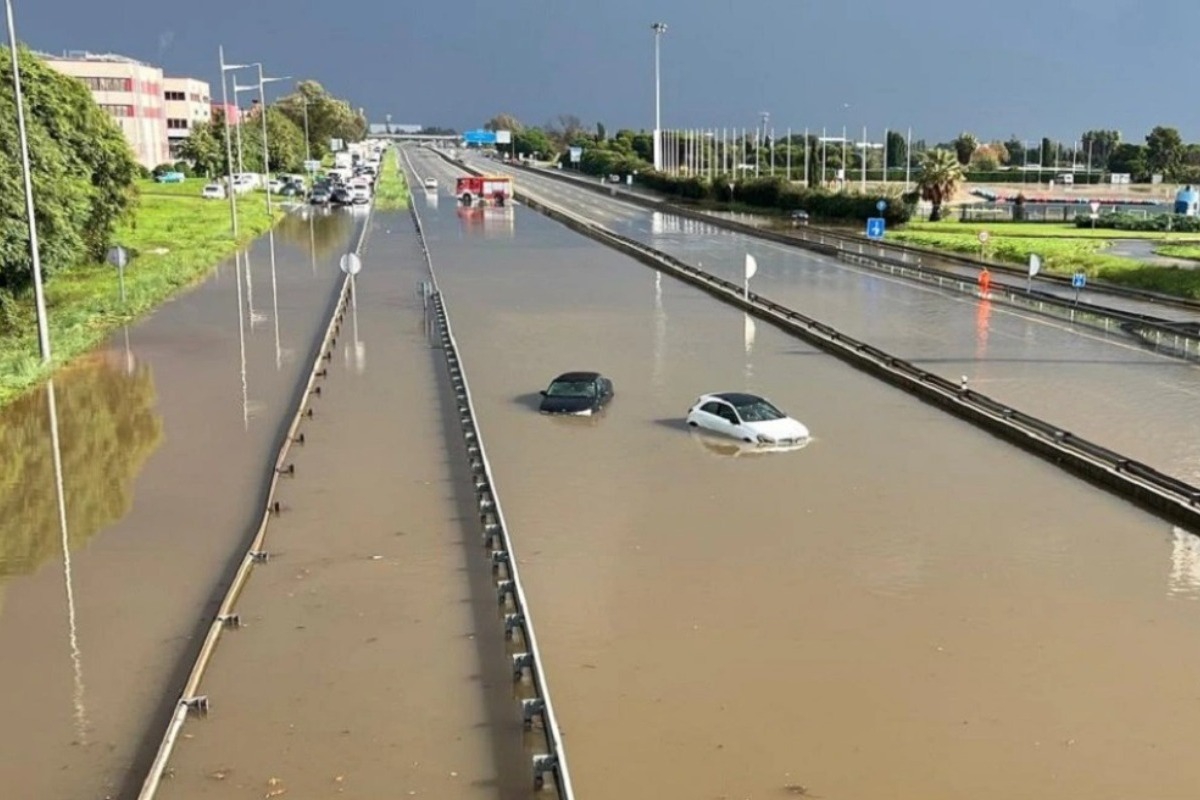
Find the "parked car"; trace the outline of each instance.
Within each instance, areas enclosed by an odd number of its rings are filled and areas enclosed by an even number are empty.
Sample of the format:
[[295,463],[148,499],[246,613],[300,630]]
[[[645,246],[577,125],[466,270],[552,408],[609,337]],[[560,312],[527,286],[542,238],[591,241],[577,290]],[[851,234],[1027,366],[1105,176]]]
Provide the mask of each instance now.
[[371,193],[369,188],[365,186],[353,186],[349,189],[353,204],[360,205],[368,204],[371,200]]
[[764,446],[785,446],[801,444],[811,437],[807,427],[783,413],[765,398],[752,394],[737,392],[723,392],[701,395],[689,409],[686,420],[689,426],[700,428],[749,443]]
[[185,181],[186,177],[183,172],[173,171],[169,171],[158,174],[154,178],[156,182],[165,184],[168,183],[181,183]]
[[331,191],[330,196],[330,201],[333,205],[342,206],[348,206],[354,204],[354,199],[348,187],[338,186]]
[[810,220],[810,215],[805,210],[793,210],[790,215],[793,225],[807,225]]
[[308,198],[310,204],[323,206],[331,204],[332,199],[331,192],[327,187],[319,186],[313,189]]
[[588,415],[598,412],[611,401],[614,391],[612,381],[596,372],[586,371],[562,373],[552,381],[546,390],[541,391],[542,399],[539,408],[542,413]]
[[206,199],[225,199],[226,193],[224,186],[220,184],[212,183],[204,186],[200,195]]

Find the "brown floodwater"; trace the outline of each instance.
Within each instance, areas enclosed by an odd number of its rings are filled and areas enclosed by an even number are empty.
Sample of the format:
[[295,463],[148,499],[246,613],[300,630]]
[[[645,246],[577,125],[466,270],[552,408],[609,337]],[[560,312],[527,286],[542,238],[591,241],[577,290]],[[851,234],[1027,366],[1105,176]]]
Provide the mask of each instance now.
[[[1200,409],[1200,366],[1146,349],[1134,338],[1117,330],[1106,332],[1032,314],[1008,306],[855,267],[812,252],[718,229],[714,226],[636,207],[580,187],[521,172],[516,181],[613,229],[730,280],[741,282],[744,256],[754,254],[759,267],[753,282],[755,291],[956,382],[966,376],[972,388],[1190,482],[1200,483],[1200,438],[1190,434]],[[1159,310],[1169,316],[1187,317],[1186,313]]]
[[61,372],[55,380],[69,564],[64,555],[45,389],[34,392],[0,410],[0,730],[0,795],[17,798],[127,797],[136,791],[147,754],[152,756],[198,640],[199,625],[211,616],[215,590],[257,519],[263,480],[314,340],[323,330],[337,278],[336,256],[350,244],[357,223],[348,215],[285,219],[273,236],[257,240],[245,259],[221,265],[211,277]]
[[[773,329],[518,207],[509,236],[473,235],[444,200],[426,215],[430,235],[533,608],[580,797],[1009,798],[1191,798],[1200,774],[1189,744],[1200,732],[1200,694],[1192,684],[1192,665],[1200,656],[1196,538]],[[761,455],[688,431],[681,419],[698,392],[742,388],[765,394],[814,430],[813,443],[797,453]],[[534,413],[536,394],[557,371],[598,368],[615,380],[616,398],[604,415],[593,419],[550,419]]]
[[299,796],[483,798],[533,797],[530,769],[486,555],[482,547],[456,412],[447,406],[449,387],[441,350],[431,347],[417,285],[428,273],[408,214],[377,214],[357,281],[357,301],[343,324],[315,419],[304,423],[305,445],[291,451],[297,473],[281,485],[279,496],[287,511],[269,526],[266,548],[274,557],[255,569],[235,608],[245,626],[226,635],[200,687],[213,706],[207,718],[188,720],[158,795],[164,798]]

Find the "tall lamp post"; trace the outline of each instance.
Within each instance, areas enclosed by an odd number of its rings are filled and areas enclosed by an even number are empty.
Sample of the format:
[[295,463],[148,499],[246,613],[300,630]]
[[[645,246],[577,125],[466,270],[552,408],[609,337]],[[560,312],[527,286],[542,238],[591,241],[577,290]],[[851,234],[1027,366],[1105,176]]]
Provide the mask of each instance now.
[[232,137],[230,127],[230,113],[225,76],[227,72],[246,68],[249,65],[231,64],[226,64],[224,60],[223,46],[219,46],[219,60],[221,75],[221,86],[227,160],[226,190],[229,196],[232,231],[232,236],[236,242],[238,235],[238,225],[236,207],[236,199],[233,182],[233,152]]
[[265,84],[275,82],[291,80],[290,76],[270,78],[264,78],[261,63],[258,66],[259,81],[260,115],[262,124],[264,168],[265,178],[267,185],[267,201],[266,205],[268,216],[272,215],[271,190],[270,186],[271,174],[269,161],[267,117],[267,106],[265,100]]
[[17,114],[19,142],[21,154],[25,200],[28,226],[32,276],[34,285],[39,347],[43,365],[51,362],[51,350],[40,260],[40,252],[35,215],[28,143],[23,107],[23,95],[21,86],[17,42],[15,32],[14,14],[11,0],[6,0],[7,27],[12,63],[14,95]]
[[653,152],[654,169],[661,172],[663,165],[661,135],[661,102],[660,79],[660,39],[667,29],[667,24],[660,22],[654,22],[651,27],[654,34],[655,50],[655,118]]

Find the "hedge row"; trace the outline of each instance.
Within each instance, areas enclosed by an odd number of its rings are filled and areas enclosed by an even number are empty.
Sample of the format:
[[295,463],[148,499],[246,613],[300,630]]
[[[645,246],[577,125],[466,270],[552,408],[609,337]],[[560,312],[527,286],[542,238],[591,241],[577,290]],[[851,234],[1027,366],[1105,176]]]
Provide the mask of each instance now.
[[646,187],[685,200],[697,202],[737,203],[759,208],[783,211],[803,210],[818,219],[861,222],[868,218],[880,216],[876,206],[880,199],[886,200],[888,205],[883,215],[889,225],[903,224],[911,218],[917,199],[915,194],[903,195],[893,193],[885,196],[852,192],[835,192],[798,186],[778,177],[736,180],[728,176],[721,176],[712,181],[698,177],[676,177],[651,170],[638,174],[637,181]]
[[[1134,231],[1147,231],[1196,233],[1200,231],[1200,217],[1196,217],[1174,214],[1159,214],[1145,217],[1127,213],[1113,212],[1100,214],[1094,223],[1095,228]],[[1075,223],[1078,228],[1089,228],[1093,227],[1093,220],[1086,214],[1076,216]]]

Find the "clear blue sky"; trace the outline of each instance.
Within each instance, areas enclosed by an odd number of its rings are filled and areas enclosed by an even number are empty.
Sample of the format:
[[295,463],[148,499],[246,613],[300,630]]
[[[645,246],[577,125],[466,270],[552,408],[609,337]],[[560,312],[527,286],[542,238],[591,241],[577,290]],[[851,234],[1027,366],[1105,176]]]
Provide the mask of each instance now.
[[1200,2],[1190,0],[1010,0],[994,4],[953,0],[507,0],[317,0],[211,0],[187,4],[162,0],[15,0],[19,38],[37,49],[112,51],[160,64],[171,74],[190,74],[216,82],[216,45],[224,44],[230,60],[265,62],[270,73],[310,77],[365,108],[373,122],[391,112],[394,121],[467,128],[503,111],[536,125],[565,112],[615,128],[653,126],[653,39],[649,23],[660,19],[670,26],[662,41],[664,127],[753,127],[760,111],[769,111],[776,130],[869,125],[876,139],[885,125],[941,141],[966,128],[985,139],[1047,135],[1070,142],[1088,127],[1118,128],[1126,140],[1139,140],[1156,123],[1178,127],[1187,141],[1200,141],[1200,107],[1194,93]]

